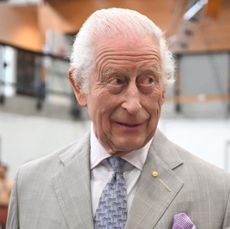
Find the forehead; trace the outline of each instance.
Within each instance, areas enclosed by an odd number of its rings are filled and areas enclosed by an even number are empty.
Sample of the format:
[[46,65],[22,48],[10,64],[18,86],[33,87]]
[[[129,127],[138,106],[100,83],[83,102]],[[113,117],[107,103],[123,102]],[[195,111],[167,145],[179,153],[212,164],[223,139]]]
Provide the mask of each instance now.
[[100,40],[95,49],[95,55],[96,67],[99,68],[103,65],[110,64],[117,64],[121,65],[130,64],[130,65],[135,64],[135,65],[139,63],[142,64],[146,64],[148,63],[154,65],[160,65],[161,60],[160,55],[160,51],[159,42],[155,39],[136,37],[126,38],[119,36],[115,39],[104,39]]

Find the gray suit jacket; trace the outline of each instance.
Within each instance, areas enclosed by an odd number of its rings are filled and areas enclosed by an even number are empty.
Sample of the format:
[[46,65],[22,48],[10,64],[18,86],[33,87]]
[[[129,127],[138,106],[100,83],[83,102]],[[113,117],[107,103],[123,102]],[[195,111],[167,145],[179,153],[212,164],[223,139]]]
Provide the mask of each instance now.
[[[198,229],[221,229],[230,227],[230,175],[224,171],[199,159],[171,142],[157,130],[149,151],[147,160],[137,185],[137,189],[128,217],[126,229],[172,229],[173,217],[176,213],[183,212],[189,216]],[[56,153],[35,161],[29,162],[19,169],[12,194],[11,199],[7,228],[14,229],[93,229],[93,219],[91,201],[89,158],[90,145],[89,142],[89,134],[78,142],[72,144]],[[159,175],[155,177],[151,175],[153,170],[157,171]]]

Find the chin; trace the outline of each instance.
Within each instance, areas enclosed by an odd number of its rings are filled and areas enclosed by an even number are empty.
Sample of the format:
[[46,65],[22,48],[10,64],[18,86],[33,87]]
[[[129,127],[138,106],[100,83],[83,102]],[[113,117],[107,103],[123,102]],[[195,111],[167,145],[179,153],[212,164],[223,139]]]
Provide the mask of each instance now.
[[103,144],[105,148],[110,155],[123,155],[131,152],[132,151],[137,150],[143,147],[148,141],[149,140],[147,136],[122,136],[118,137],[112,136],[109,138],[107,137],[106,141],[100,141],[105,143]]
[[113,152],[109,154],[118,155],[123,155],[135,150],[137,150],[141,148],[146,144],[142,142],[142,144],[140,143],[141,144],[136,144],[136,141],[135,144],[130,144],[130,142],[126,144],[123,144],[115,145]]

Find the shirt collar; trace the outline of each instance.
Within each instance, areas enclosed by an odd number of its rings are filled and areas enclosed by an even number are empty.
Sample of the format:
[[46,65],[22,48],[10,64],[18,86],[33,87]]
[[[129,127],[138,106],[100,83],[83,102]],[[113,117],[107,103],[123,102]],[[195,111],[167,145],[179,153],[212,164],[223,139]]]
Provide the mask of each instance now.
[[[93,169],[102,162],[102,161],[110,156],[105,149],[100,143],[96,137],[93,128],[93,127],[91,124],[90,141],[91,148],[90,155],[90,166],[91,170]],[[145,145],[145,146],[137,150],[135,150],[121,157],[135,167],[140,170],[142,170],[146,160],[152,139]]]

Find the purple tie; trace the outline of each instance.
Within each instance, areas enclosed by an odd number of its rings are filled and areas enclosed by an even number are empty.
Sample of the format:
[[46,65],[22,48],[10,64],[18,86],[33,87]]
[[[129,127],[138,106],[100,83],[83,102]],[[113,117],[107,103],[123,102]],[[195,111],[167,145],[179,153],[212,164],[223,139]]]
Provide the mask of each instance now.
[[94,229],[124,229],[127,219],[127,190],[122,168],[125,162],[122,158],[113,156],[107,159],[113,170],[113,175],[111,179],[107,184],[104,189],[101,196],[95,216],[95,225]]
[[172,229],[196,229],[195,225],[193,223],[189,217],[184,213],[179,213],[174,216],[174,220]]

